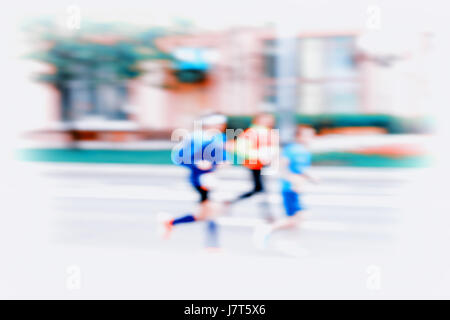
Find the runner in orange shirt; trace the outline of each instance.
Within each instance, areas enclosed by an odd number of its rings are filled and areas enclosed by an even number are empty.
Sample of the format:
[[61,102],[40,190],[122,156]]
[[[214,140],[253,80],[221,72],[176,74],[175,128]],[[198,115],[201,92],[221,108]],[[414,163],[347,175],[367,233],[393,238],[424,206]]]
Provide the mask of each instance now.
[[251,191],[246,192],[235,199],[229,202],[229,204],[235,203],[239,201],[264,192],[265,188],[261,173],[263,168],[264,167],[270,164],[278,148],[278,136],[273,129],[275,122],[273,115],[266,113],[260,113],[253,120],[251,126],[238,136],[236,143],[234,145],[234,150],[238,158],[238,162],[241,163],[250,170],[253,183],[253,187]]

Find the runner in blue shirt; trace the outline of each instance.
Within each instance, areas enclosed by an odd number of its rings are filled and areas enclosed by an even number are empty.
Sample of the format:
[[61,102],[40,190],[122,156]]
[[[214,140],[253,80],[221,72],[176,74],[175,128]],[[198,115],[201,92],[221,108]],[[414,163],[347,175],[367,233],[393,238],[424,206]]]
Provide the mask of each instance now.
[[184,166],[190,170],[189,178],[189,182],[198,193],[200,197],[200,204],[198,212],[185,215],[174,219],[166,217],[159,217],[162,223],[163,229],[163,237],[168,238],[174,226],[191,222],[209,220],[217,211],[217,204],[212,203],[209,197],[210,190],[203,181],[205,177],[216,170],[217,166],[226,162],[227,154],[225,149],[226,137],[224,133],[227,119],[224,115],[218,114],[211,114],[200,119],[201,129],[193,132],[189,136],[185,137],[181,144],[172,151],[172,161],[176,164]]
[[298,126],[295,141],[284,146],[281,153],[280,166],[281,180],[281,192],[284,208],[287,218],[273,223],[259,226],[255,228],[254,239],[256,246],[260,248],[264,248],[270,235],[277,230],[291,228],[297,226],[301,217],[300,213],[305,209],[302,203],[301,198],[303,192],[307,181],[316,181],[307,172],[311,164],[311,154],[307,148],[310,141],[314,134],[314,129],[306,126]]

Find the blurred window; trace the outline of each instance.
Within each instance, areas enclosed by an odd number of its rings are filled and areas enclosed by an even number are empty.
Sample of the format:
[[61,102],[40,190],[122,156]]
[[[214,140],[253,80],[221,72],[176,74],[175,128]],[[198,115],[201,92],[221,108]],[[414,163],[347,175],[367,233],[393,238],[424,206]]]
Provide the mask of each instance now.
[[[359,91],[360,85],[358,81],[356,65],[354,61],[355,49],[354,44],[355,38],[351,36],[337,36],[335,37],[316,37],[299,39],[297,49],[297,79],[299,83],[298,88],[298,111],[304,113],[325,113],[358,112],[359,104]],[[277,60],[275,40],[266,40],[264,44],[263,58],[264,62],[264,76],[270,79],[276,79]],[[264,86],[264,102],[276,103],[276,89],[274,84]]]
[[301,78],[312,79],[320,79],[325,77],[326,68],[325,61],[325,41],[321,38],[307,38],[299,41],[298,52],[299,61],[298,66],[298,74]]
[[299,85],[298,92],[299,105],[299,110],[303,113],[311,114],[323,112],[325,111],[325,98],[326,98],[325,94],[324,85],[322,84],[308,83],[303,84]]
[[264,75],[269,78],[275,78],[276,76],[276,67],[277,69],[276,60],[277,60],[276,53],[276,41],[274,40],[266,40],[264,43],[263,53],[264,67]]
[[120,81],[111,81],[99,82],[84,78],[65,82],[64,94],[66,96],[63,115],[64,120],[74,120],[78,121],[95,116],[97,118],[102,118],[106,120],[123,120],[127,119],[127,113],[125,110],[128,98],[128,92],[125,84]]
[[355,82],[331,82],[326,84],[324,90],[324,94],[326,99],[325,103],[324,112],[341,113],[348,113],[357,112],[359,103],[358,97],[359,85]]
[[299,112],[306,113],[326,113],[357,112],[359,105],[358,94],[359,96],[359,86],[356,66],[354,62],[354,37],[350,36],[331,37],[304,38],[299,40],[298,61],[299,86],[298,107]]
[[332,37],[325,40],[325,69],[328,77],[350,77],[355,76],[356,68],[354,61],[354,42],[353,37]]

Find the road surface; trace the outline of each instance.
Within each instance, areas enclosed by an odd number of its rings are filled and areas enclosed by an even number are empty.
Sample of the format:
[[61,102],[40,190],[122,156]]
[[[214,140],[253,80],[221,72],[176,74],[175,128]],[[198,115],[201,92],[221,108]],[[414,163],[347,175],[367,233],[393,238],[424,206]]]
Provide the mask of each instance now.
[[[23,174],[29,183],[20,186],[20,192],[27,195],[15,205],[27,214],[16,214],[15,227],[3,234],[9,242],[7,256],[15,262],[3,267],[4,280],[13,290],[3,293],[6,297],[77,298],[344,298],[358,297],[379,298],[404,296],[418,297],[435,278],[411,283],[411,273],[420,272],[433,253],[421,247],[419,241],[405,236],[405,231],[422,224],[408,204],[413,194],[409,192],[411,184],[424,174],[424,169],[313,168],[313,172],[321,183],[310,187],[303,199],[309,210],[299,231],[280,232],[271,238],[267,250],[257,250],[252,243],[252,233],[255,225],[261,221],[258,198],[243,201],[234,206],[230,215],[221,219],[219,225],[221,253],[211,253],[204,250],[206,231],[204,223],[182,225],[175,229],[171,240],[161,240],[156,233],[158,212],[166,212],[175,216],[190,212],[196,208],[197,193],[189,186],[184,168],[169,166],[58,164],[21,164]],[[215,177],[218,189],[213,195],[216,200],[229,199],[250,188],[249,174],[242,168],[227,168]],[[265,176],[269,191],[267,197],[275,217],[283,217],[277,182],[275,176]],[[79,272],[82,276],[81,285],[74,287],[69,280]],[[427,277],[442,276],[439,269]],[[435,294],[442,297],[442,290]]]

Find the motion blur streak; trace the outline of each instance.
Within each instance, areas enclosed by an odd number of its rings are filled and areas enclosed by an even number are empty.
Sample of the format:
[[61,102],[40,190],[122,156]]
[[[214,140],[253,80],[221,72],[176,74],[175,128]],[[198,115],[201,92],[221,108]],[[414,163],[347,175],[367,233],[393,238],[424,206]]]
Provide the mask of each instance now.
[[[1,22],[4,33],[2,100],[6,111],[2,120],[2,203],[0,289],[0,298],[439,298],[450,297],[449,223],[447,193],[449,153],[448,73],[449,33],[446,1],[359,1],[202,1],[130,1],[113,5],[109,2],[81,0],[69,7],[55,0],[24,4],[16,0]],[[180,157],[196,161],[173,163],[173,155],[180,146],[193,146]]]

